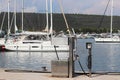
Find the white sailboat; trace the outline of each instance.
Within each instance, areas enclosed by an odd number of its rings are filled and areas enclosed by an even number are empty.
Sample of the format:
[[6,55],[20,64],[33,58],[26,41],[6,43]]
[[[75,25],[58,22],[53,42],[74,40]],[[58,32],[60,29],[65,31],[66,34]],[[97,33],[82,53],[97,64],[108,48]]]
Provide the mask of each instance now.
[[[34,33],[36,32],[26,32],[23,36],[23,33],[20,37],[20,35],[10,40],[7,40],[9,41],[5,44],[5,48],[8,50],[13,51],[55,51],[55,47],[57,51],[68,51],[69,49],[69,47],[67,43],[67,39],[66,38],[62,38],[60,39],[60,38],[56,39],[56,38],[54,39],[53,37],[53,42],[51,42],[50,38],[49,40],[46,33],[42,33],[38,32]],[[61,40],[59,42],[58,39]],[[57,44],[58,43],[60,44]]]
[[[4,43],[5,45],[5,38],[3,37],[4,38],[0,38],[0,50],[2,50],[2,52],[5,48]],[[7,36],[10,32],[9,28],[10,24],[10,19],[9,15],[10,17],[9,10],[10,0],[6,0],[8,1],[8,32]],[[4,13],[4,14],[1,26],[1,31],[0,34],[2,31],[2,29],[5,17],[6,13]]]
[[[66,51],[64,52],[68,51],[67,52],[69,51],[68,40],[69,39],[65,38],[60,37],[62,38],[58,38],[51,36],[53,35],[52,32],[52,26],[53,28],[52,19],[52,0],[50,0],[51,2],[50,1],[51,15],[51,25],[49,34],[48,32],[34,32],[24,31],[24,32],[22,31],[21,35],[19,35],[21,34],[17,35],[11,39],[7,41],[5,45],[5,49],[11,51],[33,51],[38,52],[36,51],[40,52],[44,51],[45,52],[50,51],[48,52],[53,51],[61,51],[59,52]],[[48,20],[48,16],[46,13],[47,18],[46,22],[47,21],[46,27],[47,27],[46,29],[48,29]],[[47,0],[46,1],[46,5],[48,5]],[[47,9],[47,6],[46,7]],[[23,30],[23,27],[22,28]]]
[[116,35],[114,37],[113,35],[112,31],[113,33],[112,27],[113,29],[113,0],[111,0],[111,20],[110,24],[111,22],[110,27],[110,37],[106,38],[95,38],[95,41],[99,43],[120,43],[120,37]]

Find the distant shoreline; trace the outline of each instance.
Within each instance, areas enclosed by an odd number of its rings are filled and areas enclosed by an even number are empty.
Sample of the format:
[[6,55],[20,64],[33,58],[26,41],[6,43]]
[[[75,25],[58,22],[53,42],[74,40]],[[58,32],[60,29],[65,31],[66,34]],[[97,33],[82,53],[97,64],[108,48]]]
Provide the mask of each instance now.
[[[65,15],[69,26],[71,30],[73,28],[74,28],[76,33],[81,33],[81,32],[85,33],[89,32],[89,33],[93,32],[100,33],[105,32],[109,32],[110,28],[110,16],[106,15],[105,16],[101,15],[97,15],[85,14],[68,14],[66,13]],[[24,25],[23,23],[24,27],[24,30],[29,31],[39,31],[43,30],[46,26],[46,14],[44,13],[24,13]],[[53,13],[53,29],[57,32],[62,31],[66,32],[67,30],[67,28],[62,14],[60,13]],[[113,32],[117,32],[118,29],[120,29],[119,24],[120,26],[120,16],[113,16]],[[22,22],[21,14],[19,11],[16,15],[16,21],[18,29],[21,30]],[[8,23],[7,20],[8,16],[7,18],[7,12],[6,14],[3,26],[3,30],[6,31],[8,30],[5,30],[9,27],[7,27]],[[13,13],[14,12],[10,12],[10,21],[12,25],[11,31],[14,32],[14,20],[12,23]],[[2,12],[0,15],[0,25],[2,24],[3,16],[5,13],[6,12]],[[49,27],[50,25],[50,12],[49,14]]]

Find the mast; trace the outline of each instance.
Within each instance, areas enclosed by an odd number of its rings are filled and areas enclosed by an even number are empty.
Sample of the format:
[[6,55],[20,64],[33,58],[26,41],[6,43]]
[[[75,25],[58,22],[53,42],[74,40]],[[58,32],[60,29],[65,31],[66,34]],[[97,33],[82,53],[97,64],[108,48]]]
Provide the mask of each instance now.
[[9,8],[10,4],[10,0],[8,0],[8,30],[7,35],[9,35],[10,31],[10,15],[9,10],[10,12]]
[[53,21],[52,8],[52,0],[50,0],[50,15],[51,21],[50,24],[51,22],[50,28],[50,32],[52,38],[53,30]]
[[49,34],[48,25],[49,27],[48,20],[48,0],[46,0],[46,29],[45,29],[47,32],[47,37],[49,40]]
[[46,29],[45,29],[47,32],[48,34],[48,25],[49,27],[48,22],[48,0],[46,0]]
[[[2,11],[1,7],[2,7],[0,4],[0,15]],[[1,2],[2,2],[2,1],[1,0]]]
[[16,0],[14,0],[14,33],[16,33]]
[[[1,25],[0,28],[1,26],[0,30],[1,30],[0,34],[2,31],[3,25],[5,18],[6,12],[4,12],[4,13]],[[2,7],[3,5],[1,3],[0,8],[0,15],[2,12]],[[1,2],[2,2],[2,1],[1,0]]]
[[112,31],[113,25],[113,0],[111,0],[111,18],[110,31],[110,35],[112,39],[112,33],[113,29]]
[[22,33],[23,31],[23,23],[24,25],[23,20],[23,18],[24,14],[23,16],[24,8],[24,0],[22,0]]

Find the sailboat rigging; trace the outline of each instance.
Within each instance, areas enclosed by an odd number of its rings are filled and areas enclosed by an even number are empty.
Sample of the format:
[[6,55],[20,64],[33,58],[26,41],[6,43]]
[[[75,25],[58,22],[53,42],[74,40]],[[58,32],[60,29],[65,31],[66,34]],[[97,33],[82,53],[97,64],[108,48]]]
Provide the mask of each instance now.
[[70,29],[65,15],[64,12],[63,8],[62,7],[61,1],[59,0],[58,0],[59,2],[60,8],[62,12],[63,18],[64,18],[67,29],[67,30],[69,34],[70,36],[71,34]]
[[113,34],[113,28],[112,30],[113,26],[113,8],[114,4],[113,6],[113,0],[111,0],[111,13],[110,26],[110,37],[100,38],[95,38],[95,41],[98,43],[120,43],[120,39],[119,36],[115,35],[114,37]]

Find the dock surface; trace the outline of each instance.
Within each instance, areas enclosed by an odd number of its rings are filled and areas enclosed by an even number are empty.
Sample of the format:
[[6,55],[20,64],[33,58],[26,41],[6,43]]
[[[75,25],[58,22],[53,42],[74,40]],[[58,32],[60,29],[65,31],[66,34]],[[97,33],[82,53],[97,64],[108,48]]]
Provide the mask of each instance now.
[[92,77],[91,78],[85,75],[78,75],[72,78],[68,78],[54,77],[51,76],[51,73],[36,73],[22,72],[5,72],[5,70],[4,69],[0,69],[0,80],[120,80],[120,75],[106,74],[108,75],[104,74],[92,74]]

